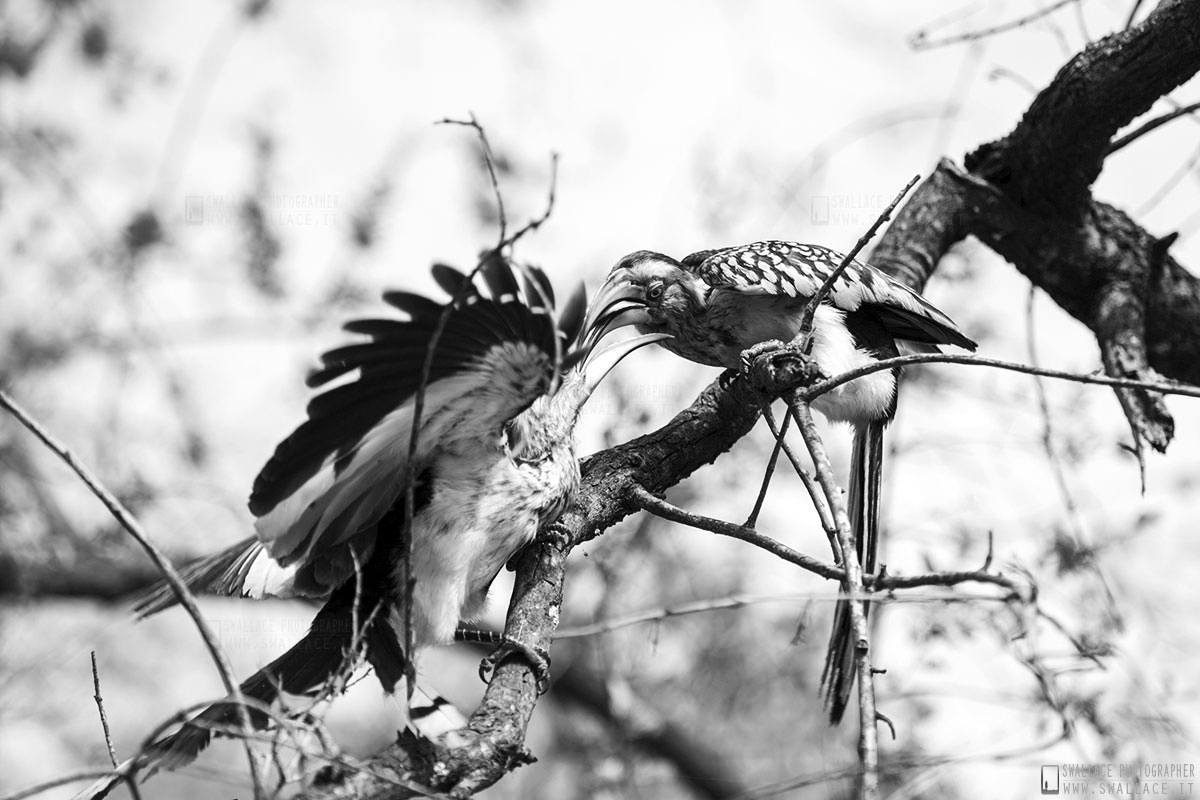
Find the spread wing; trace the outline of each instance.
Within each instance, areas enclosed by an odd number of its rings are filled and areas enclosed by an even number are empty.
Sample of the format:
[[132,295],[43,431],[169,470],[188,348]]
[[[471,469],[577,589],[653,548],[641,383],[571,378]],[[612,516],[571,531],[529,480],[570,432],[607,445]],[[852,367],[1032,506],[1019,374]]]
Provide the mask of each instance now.
[[242,593],[326,593],[353,574],[354,558],[365,559],[374,547],[378,520],[400,499],[409,469],[435,471],[438,449],[465,443],[480,448],[480,458],[499,457],[498,438],[503,425],[556,385],[566,344],[576,336],[579,297],[564,312],[562,329],[555,326],[552,288],[541,270],[529,269],[519,277],[503,259],[492,259],[481,272],[483,285],[469,284],[466,275],[442,264],[432,268],[435,281],[451,295],[463,294],[453,305],[435,351],[425,392],[414,464],[407,461],[417,394],[429,346],[446,305],[409,292],[386,292],[383,299],[404,314],[404,319],[369,319],[350,322],[344,328],[367,339],[326,353],[307,384],[322,391],[308,404],[308,419],[279,445],[254,482],[250,503],[260,548],[242,572],[253,581]]
[[[781,241],[764,241],[737,247],[697,252],[683,259],[684,266],[715,289],[762,295],[784,295],[801,299],[811,297],[840,264],[844,254],[821,246]],[[960,332],[951,319],[916,292],[877,269],[853,260],[833,284],[827,298],[832,305],[846,312],[868,311],[878,316],[896,338],[921,342],[952,344],[974,350],[976,344]]]

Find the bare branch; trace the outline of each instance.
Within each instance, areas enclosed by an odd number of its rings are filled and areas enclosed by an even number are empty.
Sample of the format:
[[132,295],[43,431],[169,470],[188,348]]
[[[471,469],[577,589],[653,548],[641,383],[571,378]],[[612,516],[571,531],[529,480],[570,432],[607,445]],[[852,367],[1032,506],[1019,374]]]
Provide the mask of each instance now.
[[1200,147],[1196,147],[1192,152],[1156,190],[1151,196],[1134,209],[1133,214],[1137,217],[1144,217],[1158,207],[1183,181],[1189,177],[1200,163]]
[[802,319],[799,336],[804,337],[804,353],[811,354],[813,341],[811,335],[814,317],[817,309],[827,296],[834,284],[854,260],[857,255],[875,235],[881,225],[890,218],[893,211],[904,197],[920,179],[920,175],[916,175],[906,185],[855,244],[807,302]]
[[[245,700],[226,657],[215,635],[199,610],[194,597],[172,564],[151,540],[134,517],[125,508],[66,447],[55,439],[2,389],[0,389],[0,404],[71,468],[121,525],[144,549],[178,597],[179,601],[193,621],[227,690],[238,705],[240,722],[245,734],[249,735],[254,729],[244,704]],[[258,765],[248,742],[245,747],[256,798],[264,796]]]
[[967,42],[975,41],[1020,28],[1047,16],[1072,3],[1079,3],[1081,0],[1057,0],[1057,2],[1024,16],[985,29],[949,36],[939,39],[929,39],[927,31],[921,30],[911,35],[909,41],[910,46],[917,50],[927,50]]
[[830,543],[832,553],[836,556],[838,549],[836,542],[836,529],[831,511],[812,474],[804,467],[799,458],[784,438],[785,429],[792,418],[790,414],[785,414],[784,421],[777,431],[773,416],[769,412],[769,407],[764,407],[764,417],[773,434],[777,435],[779,444],[805,488],[820,518],[822,527]]
[[103,778],[112,774],[105,770],[86,770],[73,773],[23,789],[1,797],[0,800],[23,800],[62,786],[72,783]]
[[1134,0],[1125,24],[1125,29],[1132,27],[1138,12],[1143,4],[1144,0]]
[[1200,102],[1178,108],[1148,121],[1130,133],[1115,140],[1109,145],[1106,155],[1111,155],[1145,135],[1165,124],[1181,116],[1192,114],[1200,109]]
[[1002,596],[911,592],[896,596],[880,595],[881,590],[892,588],[914,588],[918,586],[950,586],[967,582],[989,583],[1009,587],[1012,583],[1001,576],[980,572],[933,573],[894,580],[890,575],[877,579],[864,575],[864,582],[872,591],[855,596],[847,595],[830,596],[826,591],[764,595],[737,594],[723,597],[652,608],[622,616],[559,629],[555,635],[555,641],[594,637],[637,625],[663,622],[672,618],[739,609],[771,603],[793,603],[836,602],[847,599],[878,604],[937,603],[996,601],[1007,602],[1020,599],[1020,593],[1014,589]]
[[93,650],[90,655],[94,689],[94,699],[97,705],[104,735],[105,743],[110,757],[110,761],[114,769],[119,765],[112,739],[108,721],[100,690],[100,685],[95,651]]
[[[863,592],[863,574],[842,490],[835,478],[806,399],[788,402],[813,461],[817,477],[834,517],[845,577],[842,585],[846,594],[855,595]],[[869,646],[869,632],[863,605],[856,601],[849,601],[848,608],[855,642],[860,722],[859,755],[863,770],[861,777],[861,796],[863,800],[877,800],[879,796],[877,713],[874,694],[874,672],[871,665]]]
[[499,184],[493,151],[485,129],[471,112],[466,120],[459,120],[448,118],[440,120],[434,124],[456,125],[472,128],[477,136],[493,191],[497,209],[499,236],[499,242],[495,250],[498,251],[504,247],[507,234],[507,219],[503,197]]
[[[785,444],[785,436],[790,423],[790,416],[785,416],[782,426],[778,428],[774,423],[769,406],[764,408],[764,416],[768,421],[775,440],[756,499],[751,511],[743,525],[747,528],[755,528],[758,517],[764,504],[779,457]],[[803,470],[797,469],[798,475],[804,475]]]
[[812,558],[790,548],[771,538],[761,534],[751,528],[691,513],[672,505],[650,493],[643,487],[634,484],[629,490],[630,500],[639,507],[662,518],[698,529],[741,540],[760,548],[786,561],[825,578],[840,579],[843,575],[842,569]]
[[[1034,376],[1034,385],[1040,414],[1042,418],[1042,446],[1053,474],[1069,520],[1076,537],[1083,538],[1083,524],[1075,498],[1068,483],[1064,464],[1055,444],[1054,428],[1044,381],[1041,376]],[[1031,284],[1026,305],[1026,330],[1027,352],[1032,366],[1039,367],[1039,362],[1035,331],[1035,301],[1037,294],[1037,288]]]
[[1116,378],[1103,375],[1075,373],[1045,368],[973,355],[944,353],[922,353],[879,360],[814,384],[800,392],[805,399],[812,399],[850,381],[881,370],[917,364],[934,363],[948,363],[988,367],[1032,375],[1054,378],[1073,382],[1113,387],[1142,389],[1160,394],[1193,397],[1200,397],[1200,386],[1170,381],[1151,381],[1127,378]]

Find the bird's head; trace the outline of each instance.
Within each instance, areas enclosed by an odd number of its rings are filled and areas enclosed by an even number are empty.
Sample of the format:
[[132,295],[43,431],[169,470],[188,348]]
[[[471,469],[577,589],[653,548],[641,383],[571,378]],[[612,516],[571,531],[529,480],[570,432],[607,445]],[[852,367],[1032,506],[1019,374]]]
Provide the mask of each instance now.
[[641,333],[672,333],[678,320],[685,314],[691,313],[705,301],[703,295],[697,288],[697,279],[677,261],[662,254],[643,250],[626,255],[613,268],[593,299],[584,324],[584,341],[597,342],[616,329],[632,325]]

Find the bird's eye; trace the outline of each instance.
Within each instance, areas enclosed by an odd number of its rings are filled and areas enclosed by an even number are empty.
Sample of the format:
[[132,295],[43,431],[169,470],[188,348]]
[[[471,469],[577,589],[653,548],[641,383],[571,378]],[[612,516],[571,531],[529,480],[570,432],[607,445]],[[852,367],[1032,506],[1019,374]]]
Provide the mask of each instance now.
[[650,284],[649,284],[646,290],[646,296],[648,300],[656,302],[662,299],[665,289],[664,283],[660,281],[656,281]]

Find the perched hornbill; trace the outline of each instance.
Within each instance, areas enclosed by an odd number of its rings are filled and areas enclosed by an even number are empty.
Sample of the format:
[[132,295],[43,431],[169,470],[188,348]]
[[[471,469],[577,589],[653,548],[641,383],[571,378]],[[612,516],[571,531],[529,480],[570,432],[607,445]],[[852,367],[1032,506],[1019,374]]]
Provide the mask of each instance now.
[[[767,342],[790,343],[800,334],[805,305],[842,261],[842,254],[817,245],[766,240],[742,246],[697,252],[679,261],[658,253],[640,250],[620,259],[593,300],[585,323],[586,337],[598,338],[617,327],[633,324],[640,333],[664,332],[673,335],[659,344],[682,357],[703,364],[740,370],[745,350]],[[950,344],[972,350],[977,346],[950,319],[915,292],[874,267],[856,261],[849,264],[814,313],[811,360],[823,375],[832,377],[877,360],[898,355],[902,346],[911,351],[936,351],[938,344]],[[850,422],[854,428],[849,498],[849,513],[859,558],[868,573],[875,571],[883,429],[895,415],[898,370],[882,370],[844,384],[813,400],[812,405],[830,420]],[[840,721],[853,686],[855,654],[848,606],[839,602],[822,679],[832,722]]]
[[[307,597],[327,600],[303,640],[240,685],[243,695],[266,706],[281,694],[311,694],[345,676],[359,649],[388,693],[393,692],[413,654],[404,652],[406,620],[411,619],[414,648],[450,642],[460,620],[474,618],[482,609],[491,583],[505,563],[567,508],[580,481],[572,434],[582,405],[608,371],[628,353],[666,336],[650,335],[607,346],[574,348],[585,310],[582,290],[572,297],[555,323],[552,290],[543,273],[532,268],[519,278],[507,261],[493,256],[482,270],[483,288],[449,266],[434,266],[433,278],[456,298],[433,353],[414,458],[408,459],[415,403],[431,341],[446,306],[414,293],[389,291],[382,297],[408,318],[357,320],[344,327],[368,340],[329,351],[307,384],[324,389],[308,405],[308,419],[277,447],[255,481],[249,502],[257,534],[184,570],[183,577],[197,591],[248,597]],[[236,728],[240,715],[228,699],[214,704],[146,748],[141,766],[172,769],[188,762],[210,741],[213,730]],[[415,484],[410,547],[411,608],[405,608],[404,555],[405,485],[411,477]],[[177,602],[170,587],[162,587],[138,606],[140,615],[155,613]],[[252,724],[265,727],[267,714],[251,709]]]

